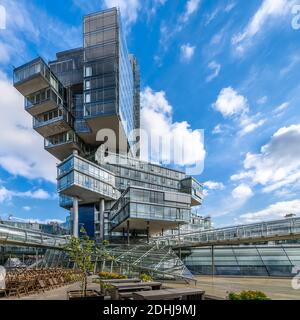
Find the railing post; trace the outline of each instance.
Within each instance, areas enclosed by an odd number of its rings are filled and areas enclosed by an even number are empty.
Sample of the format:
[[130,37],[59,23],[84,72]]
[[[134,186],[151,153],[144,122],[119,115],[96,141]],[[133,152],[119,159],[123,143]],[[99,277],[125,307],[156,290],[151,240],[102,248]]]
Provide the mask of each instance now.
[[212,245],[211,248],[211,253],[212,261],[211,259],[212,271],[212,277],[214,277],[215,273],[215,267],[214,252],[214,245]]

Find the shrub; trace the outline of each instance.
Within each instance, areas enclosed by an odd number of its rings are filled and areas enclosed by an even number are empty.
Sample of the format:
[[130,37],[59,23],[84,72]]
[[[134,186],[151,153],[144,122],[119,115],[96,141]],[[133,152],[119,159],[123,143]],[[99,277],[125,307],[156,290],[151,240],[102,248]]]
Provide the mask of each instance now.
[[117,273],[109,272],[102,272],[98,273],[98,274],[101,280],[102,279],[127,279],[127,276],[118,274]]
[[264,293],[259,291],[245,290],[239,293],[230,292],[228,295],[229,300],[270,300],[270,298]]
[[145,273],[141,273],[140,276],[141,281],[144,282],[151,282],[153,279],[150,275]]

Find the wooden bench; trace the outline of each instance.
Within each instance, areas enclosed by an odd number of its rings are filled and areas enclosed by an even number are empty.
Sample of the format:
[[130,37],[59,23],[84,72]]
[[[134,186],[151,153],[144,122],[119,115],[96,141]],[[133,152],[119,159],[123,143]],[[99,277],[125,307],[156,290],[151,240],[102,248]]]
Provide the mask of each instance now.
[[[120,300],[120,295],[121,293],[125,294],[124,293],[128,294],[128,293],[132,294],[133,292],[142,291],[148,291],[152,290],[151,286],[143,285],[144,286],[139,286],[131,285],[133,286],[119,287],[115,287],[109,290],[111,295],[111,299],[114,300]],[[125,296],[127,295],[122,295]]]
[[198,289],[183,288],[179,288],[177,289],[167,289],[159,290],[144,292],[134,292],[133,294],[134,300],[203,300],[205,291]]

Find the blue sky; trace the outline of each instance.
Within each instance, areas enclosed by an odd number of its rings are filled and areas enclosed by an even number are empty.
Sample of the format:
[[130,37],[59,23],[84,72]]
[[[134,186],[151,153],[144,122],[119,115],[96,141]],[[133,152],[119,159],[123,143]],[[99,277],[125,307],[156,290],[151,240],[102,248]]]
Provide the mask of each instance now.
[[[6,9],[6,29],[0,29],[0,100],[1,116],[0,121],[3,133],[0,138],[0,216],[5,217],[11,214],[17,217],[45,220],[50,219],[65,219],[68,212],[58,207],[55,179],[55,159],[44,151],[42,138],[32,130],[30,118],[23,109],[23,100],[11,84],[12,68],[41,54],[47,61],[54,58],[56,52],[82,45],[82,15],[87,13],[118,4],[124,19],[129,51],[135,54],[141,66],[142,95],[144,123],[146,128],[155,123],[162,123],[165,131],[185,133],[191,149],[200,150],[199,157],[204,160],[204,172],[196,178],[205,185],[205,197],[203,205],[198,211],[204,215],[211,215],[216,226],[279,218],[288,213],[300,214],[300,120],[299,101],[300,31],[292,27],[292,20],[298,18],[291,12],[297,0],[225,0],[219,1],[199,0],[124,0],[84,1],[80,0],[24,1],[0,0],[0,4]],[[204,129],[204,146],[197,135],[199,129]],[[149,115],[156,117],[157,121],[150,120]]]

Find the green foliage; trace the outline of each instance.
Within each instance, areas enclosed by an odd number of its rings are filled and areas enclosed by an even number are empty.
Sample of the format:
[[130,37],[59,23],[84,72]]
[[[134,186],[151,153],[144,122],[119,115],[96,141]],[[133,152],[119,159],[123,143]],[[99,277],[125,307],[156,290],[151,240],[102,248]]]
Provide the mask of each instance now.
[[245,290],[239,293],[230,292],[228,295],[229,300],[270,300],[265,293],[259,291]]
[[98,273],[98,274],[101,279],[127,279],[127,276],[118,274],[117,273],[109,272],[102,272]]
[[78,269],[80,269],[83,275],[82,278],[82,286],[83,296],[86,296],[87,284],[87,278],[90,272],[93,272],[94,267],[93,258],[96,255],[101,258],[105,258],[107,259],[111,257],[105,249],[103,244],[101,247],[96,246],[95,242],[89,238],[84,228],[81,228],[80,231],[81,237],[77,238],[72,236],[68,244],[65,248],[69,256],[71,261],[75,264]]
[[144,282],[149,282],[153,281],[153,279],[150,275],[145,273],[141,273],[140,276],[141,281]]

